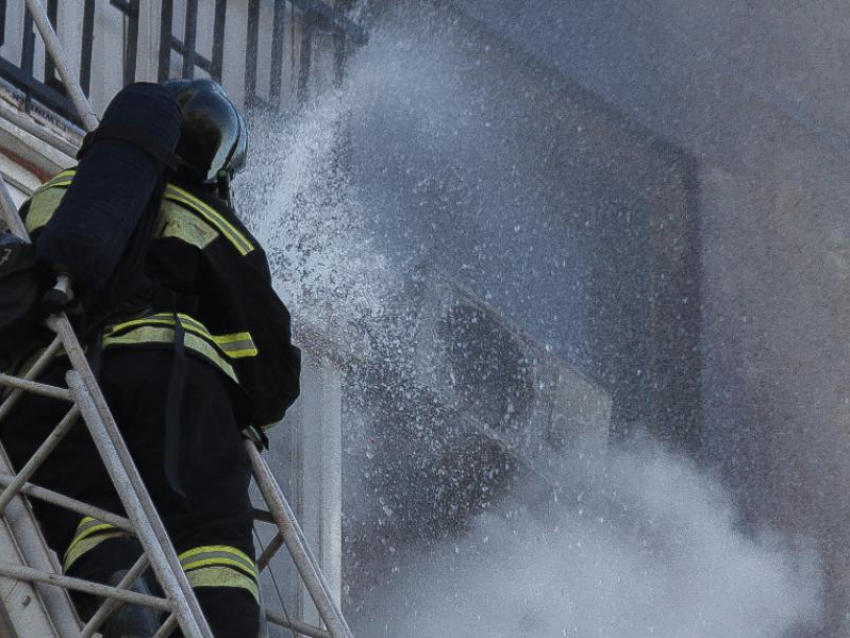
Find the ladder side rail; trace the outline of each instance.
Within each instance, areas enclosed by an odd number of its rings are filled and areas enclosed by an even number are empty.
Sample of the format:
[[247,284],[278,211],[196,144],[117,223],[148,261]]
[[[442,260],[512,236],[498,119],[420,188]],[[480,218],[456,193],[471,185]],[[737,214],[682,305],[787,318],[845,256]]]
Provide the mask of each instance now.
[[[164,590],[172,596],[170,601],[161,599],[166,609],[174,611],[186,633],[192,637],[210,635],[199,633],[204,630],[194,619],[185,595],[181,596],[173,593],[183,594],[179,587],[179,576],[185,576],[163,527],[158,537],[148,533],[158,521],[152,521],[150,516],[157,517],[156,512],[145,491],[139,475],[133,484],[126,467],[122,467],[123,477],[116,469],[118,463],[112,461],[122,456],[113,441],[105,442],[97,434],[97,426],[102,424],[101,414],[84,414],[84,420],[89,426],[96,443],[102,443],[98,447],[121,497],[129,512],[141,511],[141,515],[136,517],[134,530],[154,563],[161,562],[160,569],[156,569]],[[0,512],[19,492],[23,486],[78,419],[80,412],[93,403],[91,388],[83,387],[80,373],[72,370],[69,374],[69,384],[73,388],[78,386],[80,390],[70,397],[76,402],[57,427],[28,461],[19,474],[10,480],[0,499]],[[0,564],[0,574],[15,578],[23,577],[33,582],[55,585],[95,593],[109,589],[88,589],[77,580],[58,576],[58,566],[49,562],[47,570],[34,569],[6,564]],[[62,397],[58,389],[42,384],[29,383],[23,385],[23,389],[45,396]],[[140,499],[131,489],[141,485],[142,498],[147,498],[149,506],[146,512]],[[163,546],[171,548],[177,568],[169,564]],[[130,487],[121,490],[122,477]],[[62,325],[62,319],[54,318],[50,322]],[[16,379],[11,377],[0,381],[8,384]],[[125,461],[132,463],[127,450]],[[191,591],[186,580],[186,587]]]
[[[117,454],[118,462],[102,453],[104,463],[111,467],[112,480],[129,490],[119,494],[126,506],[131,503],[139,508],[130,517],[138,529],[140,540],[150,555],[152,565],[164,589],[173,599],[176,614],[184,631],[190,636],[212,637],[211,632],[160,518],[153,505],[90,369],[77,339],[66,317],[62,316],[48,321],[51,328],[59,335],[76,372],[69,374],[69,382],[77,376],[77,400],[88,404],[80,408],[92,419],[85,418],[93,437],[96,433],[106,435],[99,441],[99,448]],[[64,50],[40,0],[25,0],[44,42],[46,48],[87,130],[91,131],[98,126],[98,121],[79,83],[71,74],[65,61]],[[18,218],[17,228],[21,227],[20,219],[10,206],[8,215]],[[10,198],[8,202],[0,202],[7,208]]]
[[267,464],[252,441],[246,439],[244,443],[251,461],[255,480],[274,518],[279,531],[302,579],[322,619],[333,638],[354,638],[352,633],[333,597],[316,560],[309,548],[292,509]]
[[[131,513],[138,508],[142,513],[136,522],[137,536],[148,551],[158,555],[151,559],[166,592],[178,592],[182,593],[174,565],[169,564],[166,554],[160,550],[164,542],[170,544],[163,526],[161,534],[152,535],[145,528],[145,523],[152,523],[150,516],[156,516],[152,503],[146,509],[140,500],[128,506],[127,500],[133,500],[130,496],[123,497],[123,490],[118,489],[119,494]],[[30,478],[76,422],[80,412],[80,405],[86,406],[90,397],[81,392],[76,394],[76,403],[0,496],[0,515],[25,482]],[[172,602],[183,627],[190,631],[196,623],[192,617],[194,612],[190,607],[184,596],[172,596]],[[41,395],[54,396],[59,395],[59,390],[40,384],[29,382],[22,386],[17,386]],[[95,426],[92,415],[87,415],[86,421],[89,425],[96,443],[100,441],[94,432]],[[139,476],[137,482],[130,481],[128,486],[131,490],[143,485]],[[100,454],[106,459],[109,455],[108,447],[103,445]],[[180,574],[185,578],[175,553],[174,557]],[[112,475],[116,486],[120,484],[120,476]],[[1,382],[14,385],[9,379],[0,379]],[[71,372],[69,376],[80,375]],[[190,589],[187,580],[185,588]],[[203,630],[198,626],[198,632]]]
[[[110,423],[103,428],[108,442],[93,435],[96,442],[100,441],[101,456],[108,469],[124,506],[139,513],[134,520],[134,530],[146,551],[151,555],[151,563],[164,590],[172,601],[181,626],[189,637],[211,638],[212,634],[169,538],[134,464],[103,397],[68,319],[64,315],[48,319],[48,326],[56,333],[81,381],[80,392],[76,397],[68,390],[0,373],[0,385],[57,399],[95,406],[83,419],[92,431],[100,424]],[[10,197],[0,197],[0,205],[10,228],[18,228],[28,241],[28,235],[15,208],[5,206],[12,201]],[[0,192],[8,191],[5,183],[0,175]],[[83,387],[82,379],[86,377],[91,381]],[[111,452],[120,460],[114,464]],[[6,498],[12,493],[7,487]],[[99,424],[92,423],[95,418]]]
[[[296,633],[314,638],[332,638],[331,634],[325,629],[293,619],[269,610],[265,610],[266,620],[270,623],[291,630]],[[278,530],[275,535],[255,563],[261,573],[270,566],[272,560],[284,545],[284,538]],[[272,524],[277,526],[271,513],[255,509],[254,514],[255,520]]]
[[[331,634],[325,629],[289,618],[267,609],[265,613],[268,622],[312,638],[332,638]],[[269,567],[272,560],[284,545],[284,538],[278,530],[275,535],[257,560],[256,564],[260,572],[265,571]],[[274,519],[270,512],[255,510],[254,514],[255,520],[275,524]]]
[[[46,545],[34,515],[28,504],[19,498],[8,509],[3,520],[24,562],[46,571],[59,571],[59,566],[53,554]],[[67,591],[58,590],[35,583],[30,583],[37,594],[38,604],[44,606],[51,624],[62,638],[74,636],[79,629],[80,624]],[[0,214],[9,229],[20,238],[29,241],[29,236],[17,210],[5,180],[0,174]],[[24,380],[32,381],[48,364],[61,345],[58,335],[44,353],[31,367]],[[24,389],[16,387],[0,407],[0,419],[4,418],[23,395]],[[13,466],[0,445],[0,472],[10,474]]]
[[148,555],[152,566],[162,587],[172,602],[181,627],[188,637],[212,638],[212,633],[186,577],[170,539],[115,423],[67,319],[54,317],[47,322],[61,334],[74,369],[67,374],[67,381],[84,417],[86,423],[130,519],[133,523],[137,537]]
[[74,105],[78,112],[87,131],[91,131],[97,127],[98,121],[77,79],[73,77],[66,63],[64,50],[43,6],[39,0],[25,0],[27,6],[44,43],[46,49]]
[[[58,572],[60,568],[57,559],[47,546],[43,536],[39,532],[38,524],[28,503],[20,498],[12,501],[3,518],[5,530],[11,536],[24,563],[40,570]],[[35,583],[26,583],[35,590],[37,604],[42,605],[58,635],[62,638],[75,638],[79,631],[80,623],[67,591]],[[13,466],[0,445],[0,471],[7,473],[11,472]]]

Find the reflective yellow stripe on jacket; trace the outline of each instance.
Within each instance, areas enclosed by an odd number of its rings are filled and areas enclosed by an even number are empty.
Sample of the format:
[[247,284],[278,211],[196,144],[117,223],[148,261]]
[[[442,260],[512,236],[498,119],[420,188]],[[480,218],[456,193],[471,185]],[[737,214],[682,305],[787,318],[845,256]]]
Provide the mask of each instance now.
[[[218,367],[234,381],[238,383],[238,378],[228,359],[234,359],[257,356],[258,351],[249,332],[244,332],[222,335],[214,335],[209,332],[205,325],[188,315],[180,313],[178,316],[185,333],[184,343],[187,348],[202,356]],[[175,315],[171,313],[159,313],[150,316],[109,326],[105,329],[102,342],[102,347],[141,345],[152,343],[170,344],[174,342]]]
[[75,171],[71,169],[58,174],[49,181],[38,188],[31,197],[29,211],[26,218],[27,231],[31,233],[45,225],[52,217],[59,205],[67,187],[71,182]]
[[[170,183],[166,188],[157,226],[157,237],[174,237],[202,249],[219,236],[223,236],[243,257],[256,248],[245,235],[219,212],[187,191]],[[31,233],[42,227],[52,218],[75,174],[75,169],[69,169],[58,174],[36,190],[31,199],[26,221],[27,230]]]
[[164,197],[166,201],[176,202],[190,209],[209,223],[229,241],[242,256],[246,255],[255,249],[254,245],[232,224],[221,214],[201,200],[175,185],[169,184],[166,189]]

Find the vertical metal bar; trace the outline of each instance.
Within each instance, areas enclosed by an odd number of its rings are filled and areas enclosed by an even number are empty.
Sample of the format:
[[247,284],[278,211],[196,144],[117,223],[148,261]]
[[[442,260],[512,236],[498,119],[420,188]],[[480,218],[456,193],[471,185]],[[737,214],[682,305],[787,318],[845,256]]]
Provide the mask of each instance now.
[[83,19],[83,28],[80,69],[80,84],[86,96],[90,95],[91,75],[91,70],[93,54],[94,29],[95,7],[95,0],[85,0]]
[[125,45],[123,82],[125,86],[135,82],[138,50],[138,42],[140,13],[139,0],[130,0],[129,6],[130,10],[127,15],[127,39]]
[[246,440],[244,443],[251,462],[256,483],[266,502],[295,565],[322,619],[333,638],[353,638],[351,631],[332,595],[316,560],[306,542],[304,535],[292,510],[270,469],[253,442]]
[[[44,83],[48,86],[54,86],[55,76],[55,67],[51,58],[48,54],[46,57],[45,64]],[[49,20],[55,30],[58,22],[58,0],[48,0],[48,4],[47,8]]]
[[32,76],[34,63],[35,36],[33,30],[33,18],[30,10],[26,8],[24,20],[24,35],[21,60],[21,68],[27,75]]
[[275,0],[274,10],[272,40],[271,80],[270,83],[270,102],[279,108],[281,101],[285,24],[286,5],[285,0]]
[[[21,60],[21,68],[25,75],[31,79],[33,75],[35,40],[35,36],[33,32],[33,21],[32,16],[29,10],[25,10],[23,38]],[[25,109],[27,112],[31,108],[32,98],[31,92],[28,88],[25,92]]]
[[169,79],[170,71],[171,45],[173,14],[173,0],[162,0],[161,11],[159,54],[158,81],[161,83]]
[[5,43],[6,19],[7,4],[6,0],[0,0],[0,46],[3,46]]
[[86,130],[93,130],[97,125],[97,118],[94,114],[79,84],[71,74],[65,61],[66,57],[62,46],[48,19],[43,7],[39,0],[25,0],[32,14],[37,27],[41,35],[48,53],[52,58],[62,81],[65,86],[80,117]]
[[256,91],[259,33],[260,0],[249,0],[247,28],[247,44],[245,78],[245,103],[250,106],[254,101],[256,97]]
[[227,4],[226,0],[216,0],[214,24],[214,34],[211,77],[216,81],[221,82],[223,71],[224,45],[226,22],[226,16]]
[[309,78],[312,61],[312,49],[313,33],[316,20],[314,14],[308,13],[303,17],[304,23],[304,27],[302,35],[300,59],[297,98],[300,104],[305,103],[308,97],[308,92]]
[[189,79],[194,78],[196,59],[198,7],[198,0],[186,0],[186,11],[184,28],[183,51],[183,64],[182,77]]

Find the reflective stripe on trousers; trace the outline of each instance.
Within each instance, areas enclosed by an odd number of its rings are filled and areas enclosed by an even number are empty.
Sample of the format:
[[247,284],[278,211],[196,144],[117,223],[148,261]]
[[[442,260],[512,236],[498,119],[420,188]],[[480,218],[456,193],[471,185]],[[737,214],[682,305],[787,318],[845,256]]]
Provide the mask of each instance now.
[[87,516],[82,519],[71,542],[68,547],[63,557],[63,572],[67,573],[70,567],[81,557],[94,549],[106,540],[113,538],[133,538],[131,534],[112,525]]
[[179,554],[182,567],[192,587],[226,587],[247,589],[259,603],[259,591],[257,567],[253,560],[235,547],[219,545],[197,547]]

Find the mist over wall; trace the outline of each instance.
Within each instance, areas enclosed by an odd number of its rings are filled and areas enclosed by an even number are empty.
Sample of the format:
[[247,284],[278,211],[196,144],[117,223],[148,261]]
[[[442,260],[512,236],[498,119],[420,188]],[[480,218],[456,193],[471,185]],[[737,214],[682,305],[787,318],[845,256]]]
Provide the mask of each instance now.
[[[353,57],[348,81],[334,103],[295,122],[295,146],[308,152],[283,168],[285,198],[298,214],[315,213],[284,229],[293,246],[307,238],[319,293],[341,304],[352,321],[381,316],[385,272],[404,275],[422,264],[448,270],[527,331],[603,382],[625,381],[593,366],[591,303],[600,301],[587,264],[602,246],[587,239],[607,236],[599,227],[619,221],[632,234],[630,214],[638,218],[664,197],[637,198],[635,194],[676,163],[676,147],[695,160],[699,218],[700,312],[699,383],[702,459],[717,475],[680,472],[680,459],[662,463],[661,473],[693,485],[690,504],[709,515],[691,521],[722,540],[708,547],[703,536],[673,535],[660,543],[686,547],[681,561],[658,561],[658,583],[677,583],[670,573],[696,571],[703,555],[720,561],[716,581],[696,583],[710,589],[726,584],[737,601],[742,574],[721,558],[738,557],[765,578],[757,581],[775,595],[764,625],[745,633],[753,618],[729,612],[731,625],[713,635],[774,635],[817,626],[818,582],[807,551],[819,552],[828,571],[829,621],[822,635],[839,635],[847,594],[847,521],[848,325],[847,315],[850,231],[846,216],[845,152],[829,129],[842,119],[839,111],[808,112],[803,98],[824,72],[819,66],[810,87],[788,68],[792,61],[747,54],[769,49],[769,32],[748,38],[747,25],[767,18],[779,40],[790,31],[790,23],[750,3],[752,15],[689,3],[691,13],[670,3],[596,3],[591,7],[544,1],[521,13],[499,1],[454,3],[468,13],[459,31],[456,19],[430,21],[417,12],[377,26],[370,45]],[[529,67],[529,76],[551,80],[552,68],[598,97],[601,109],[579,125],[570,113],[546,121],[532,106],[556,85],[543,83],[540,94],[515,93],[507,106],[499,100],[511,92],[488,68],[487,32],[495,33],[493,48],[508,43],[532,54],[548,73]],[[517,511],[521,498],[474,525],[471,537],[455,545],[474,555],[484,537],[493,536],[505,556],[525,551],[538,563],[577,566],[561,555],[562,537],[544,534],[552,525],[573,531],[572,538],[596,538],[598,530],[570,527],[576,508],[556,506],[552,518],[521,528],[516,543],[500,521]],[[343,143],[352,170],[325,182],[338,139],[309,148],[327,122],[347,121]],[[438,565],[427,585],[449,572],[454,545],[439,545],[423,561]],[[627,278],[609,292],[611,310],[645,292]],[[627,393],[639,427],[646,387],[632,377]],[[639,619],[679,637],[688,631],[659,612]],[[640,549],[611,571],[599,560],[588,575],[628,573],[642,555]],[[614,325],[625,357],[639,356],[642,340]],[[647,513],[638,506],[632,517],[616,518],[618,529],[632,529]],[[682,503],[661,489],[662,511],[677,512]],[[622,481],[627,485],[647,476],[643,460]],[[554,554],[527,549],[543,536],[554,547]],[[812,42],[829,31],[825,24],[809,26]],[[610,149],[607,173],[598,162],[599,147]],[[765,528],[782,528],[789,536],[764,539]],[[619,262],[624,271],[643,269],[638,259]],[[634,358],[618,365],[638,377]],[[764,89],[772,83],[796,89],[791,93]],[[465,31],[484,26],[483,35],[467,39]],[[548,574],[569,584],[573,572]],[[597,555],[624,554],[603,544]],[[407,617],[392,627],[421,627]],[[732,42],[735,65],[721,54]],[[810,40],[794,34],[804,52]],[[319,239],[330,231],[331,249]],[[735,490],[727,498],[718,482]],[[647,131],[660,142],[646,144]],[[458,575],[456,589],[469,584]]]

